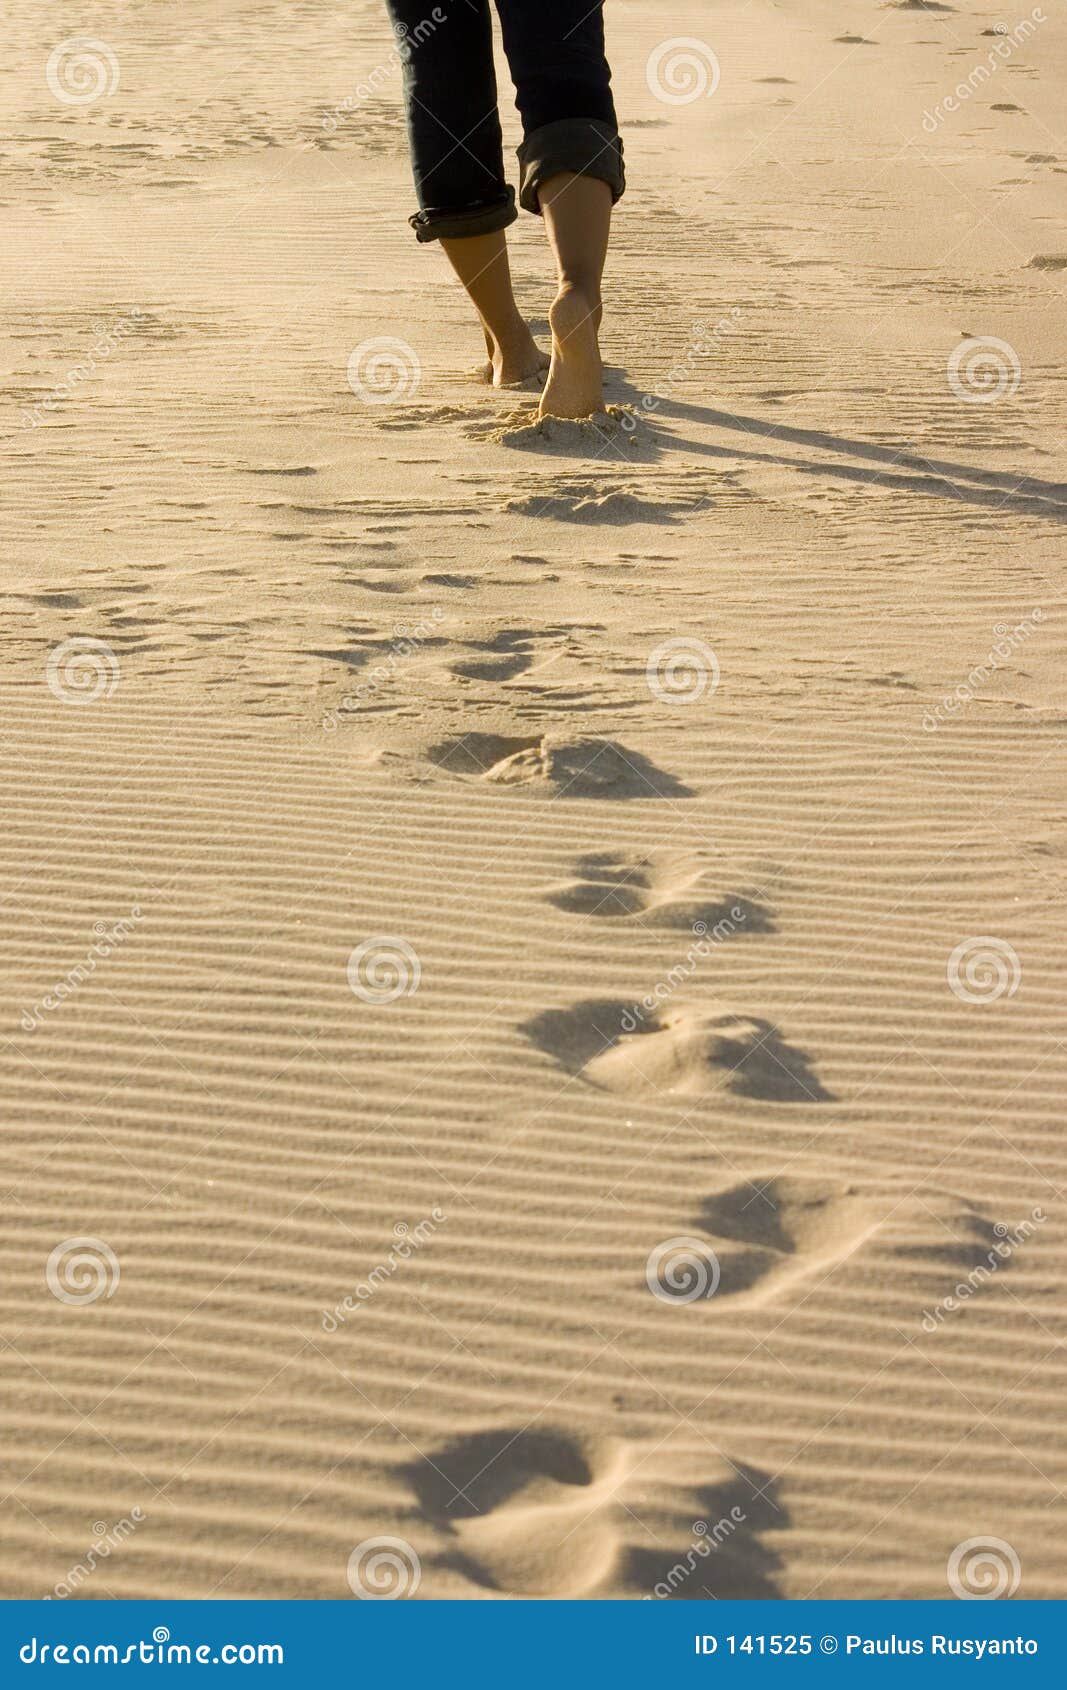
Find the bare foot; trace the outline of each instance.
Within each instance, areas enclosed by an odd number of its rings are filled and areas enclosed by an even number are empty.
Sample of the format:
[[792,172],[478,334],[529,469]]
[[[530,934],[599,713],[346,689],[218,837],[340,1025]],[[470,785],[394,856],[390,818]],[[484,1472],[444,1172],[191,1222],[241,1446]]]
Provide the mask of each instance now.
[[523,323],[513,339],[500,344],[485,330],[485,336],[488,359],[483,372],[485,383],[498,387],[521,386],[532,378],[542,376],[549,366],[550,360],[534,339],[527,325]]
[[539,408],[539,415],[582,419],[603,409],[603,370],[598,341],[598,331],[602,313],[601,302],[572,285],[564,284],[549,311],[553,342],[551,365]]

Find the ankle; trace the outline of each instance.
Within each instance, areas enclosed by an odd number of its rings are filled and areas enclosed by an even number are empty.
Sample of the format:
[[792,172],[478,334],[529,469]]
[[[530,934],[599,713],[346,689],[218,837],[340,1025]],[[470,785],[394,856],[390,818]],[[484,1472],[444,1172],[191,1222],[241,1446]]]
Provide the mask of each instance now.
[[506,356],[528,349],[532,339],[529,324],[517,313],[515,319],[512,323],[498,325],[492,330],[487,330],[487,337],[491,344],[491,356]]
[[590,309],[599,309],[601,305],[601,292],[599,283],[596,278],[580,274],[569,274],[559,277],[557,298],[574,297],[583,300]]

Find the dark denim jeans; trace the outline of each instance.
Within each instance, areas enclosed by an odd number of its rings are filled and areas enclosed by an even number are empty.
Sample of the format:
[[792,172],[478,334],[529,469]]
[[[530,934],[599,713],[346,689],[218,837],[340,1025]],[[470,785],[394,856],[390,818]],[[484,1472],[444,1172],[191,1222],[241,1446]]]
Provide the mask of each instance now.
[[[420,241],[485,233],[508,226],[517,216],[514,193],[505,176],[493,57],[490,0],[386,0],[403,56],[408,129],[419,212],[409,219]],[[604,48],[602,5],[583,0],[495,0],[524,135],[518,154],[520,173],[519,204],[539,214],[538,185],[561,170],[591,175],[609,182],[615,200],[624,190],[622,153]]]

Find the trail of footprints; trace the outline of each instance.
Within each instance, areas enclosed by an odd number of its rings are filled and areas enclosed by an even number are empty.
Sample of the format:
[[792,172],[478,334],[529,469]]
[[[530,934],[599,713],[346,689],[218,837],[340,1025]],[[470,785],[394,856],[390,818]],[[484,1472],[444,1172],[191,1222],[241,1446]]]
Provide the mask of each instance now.
[[[911,1258],[933,1272],[968,1272],[986,1257],[996,1238],[990,1223],[962,1200],[940,1193],[874,1194],[870,1189],[779,1174],[762,1181],[747,1181],[709,1196],[690,1227],[714,1254],[718,1267],[714,1304],[752,1311],[806,1295],[858,1251],[889,1240],[898,1265]],[[696,970],[676,963],[664,973],[667,989],[631,1004],[615,999],[587,999],[535,1015],[521,1027],[527,1038],[569,1075],[598,1090],[634,1096],[698,1097],[726,1093],[770,1104],[808,1105],[835,1101],[819,1077],[814,1059],[772,1024],[723,1002],[691,1002],[685,989]],[[684,931],[696,936],[695,953],[702,964],[725,943],[776,930],[776,911],[766,892],[776,879],[773,868],[759,875],[760,885],[719,877],[700,856],[600,853],[579,857],[572,876],[544,894],[555,907],[585,920]]]
[[[657,1451],[635,1441],[550,1425],[485,1429],[457,1439],[405,1471],[423,1515],[441,1536],[441,1562],[489,1590],[522,1597],[583,1597],[620,1585],[633,1594],[661,1593],[691,1599],[778,1595],[770,1577],[777,1560],[760,1542],[756,1533],[785,1519],[773,1498],[767,1475],[726,1465],[700,1490],[651,1462]],[[630,1547],[624,1529],[636,1503],[644,1519],[656,1514],[655,1550]],[[714,1524],[729,1523],[723,1542],[703,1543]],[[691,1553],[678,1540],[697,1520],[706,1530],[690,1536]]]
[[[517,1597],[585,1597],[611,1591],[686,1599],[777,1597],[777,1557],[760,1534],[789,1524],[767,1476],[732,1464],[695,1492],[687,1475],[649,1475],[655,1451],[634,1440],[536,1422],[474,1429],[404,1469],[421,1516],[438,1540],[440,1564],[488,1590]],[[610,1094],[691,1097],[730,1094],[772,1105],[809,1107],[835,1100],[818,1075],[815,1059],[772,1024],[723,1002],[693,1002],[672,975],[681,934],[697,947],[702,963],[728,945],[777,931],[773,870],[727,878],[701,855],[599,851],[579,856],[569,877],[545,889],[545,901],[575,920],[675,934],[665,976],[673,984],[660,1002],[592,998],[540,1012],[520,1028],[530,1042],[580,1083]],[[679,1225],[714,1254],[718,1272],[711,1297],[676,1301],[673,1313],[683,1319],[710,1308],[750,1318],[803,1303],[844,1264],[862,1255],[868,1269],[880,1249],[890,1258],[879,1272],[884,1283],[905,1268],[930,1280],[926,1293],[936,1303],[950,1275],[965,1274],[987,1259],[997,1236],[991,1223],[964,1200],[943,1193],[887,1191],[778,1172],[713,1191]],[[614,741],[469,732],[428,747],[427,760],[451,776],[567,797],[623,799],[691,795],[684,784]],[[506,682],[528,665],[528,634],[509,631],[453,671],[472,678]],[[635,1508],[655,1525],[656,1549],[634,1546],[629,1526]],[[711,1544],[693,1532],[693,1520],[731,1528]],[[647,1296],[647,1269],[638,1282]]]
[[548,890],[547,897],[556,907],[587,918],[688,931],[692,940],[683,958],[672,958],[660,988],[634,1004],[608,999],[591,999],[535,1016],[522,1028],[528,1038],[569,1073],[602,1090],[641,1095],[667,1094],[697,1096],[724,1090],[766,1101],[815,1102],[831,1100],[815,1071],[812,1058],[763,1018],[742,1015],[726,1002],[687,1002],[685,987],[711,955],[728,942],[775,930],[775,913],[762,887],[713,881],[708,865],[697,857],[623,855],[600,852],[579,858],[573,879]]

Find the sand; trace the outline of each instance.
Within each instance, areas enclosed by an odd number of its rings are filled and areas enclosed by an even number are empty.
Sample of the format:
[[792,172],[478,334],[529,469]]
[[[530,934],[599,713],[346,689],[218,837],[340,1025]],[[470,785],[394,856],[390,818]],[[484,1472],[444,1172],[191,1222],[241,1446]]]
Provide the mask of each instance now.
[[[605,302],[610,427],[532,429],[533,397],[478,385],[479,337],[440,254],[413,243],[398,71],[372,0],[93,5],[97,88],[63,81],[69,9],[16,0],[3,75],[5,580],[3,912],[3,1595],[117,1597],[938,1597],[987,1577],[1005,1595],[1064,1595],[1062,1016],[1067,810],[1062,572],[1067,450],[1063,379],[1066,24],[1056,9],[998,56],[1018,20],[989,3],[878,5],[871,0],[613,0],[608,23],[631,186],[617,217]],[[551,287],[540,225],[524,216],[512,240],[520,296],[542,335]],[[700,47],[688,72],[662,46],[678,36]]]

